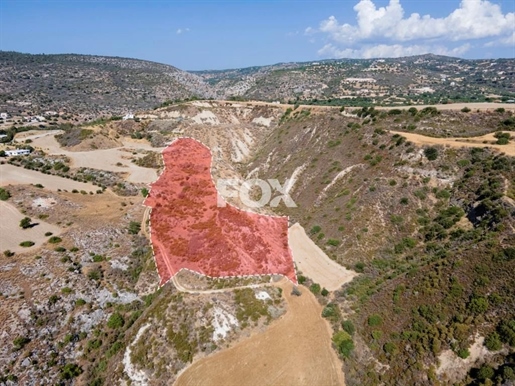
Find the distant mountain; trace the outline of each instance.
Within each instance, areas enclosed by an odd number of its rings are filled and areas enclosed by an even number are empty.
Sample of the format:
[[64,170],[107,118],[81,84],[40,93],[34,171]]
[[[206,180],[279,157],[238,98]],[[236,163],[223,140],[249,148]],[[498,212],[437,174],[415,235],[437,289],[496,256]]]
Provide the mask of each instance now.
[[120,114],[139,109],[147,109],[159,104],[168,99],[185,98],[199,95],[209,98],[211,88],[199,77],[171,66],[142,60],[113,57],[67,54],[59,55],[34,55],[0,51],[0,110],[11,112],[22,110],[42,111],[47,110],[67,110],[71,112],[95,114]]
[[456,99],[484,100],[497,95],[509,98],[515,95],[515,59],[467,60],[429,54],[411,57],[384,59],[348,59],[298,63],[283,63],[269,66],[219,71],[207,71],[193,72],[208,82],[218,93],[228,97],[236,96],[250,99],[267,100],[323,100],[326,104],[328,100],[356,98],[378,103],[414,103],[418,102],[433,103]]
[[469,60],[433,55],[427,55],[390,59],[348,59],[298,63],[283,63],[267,66],[225,70],[186,72],[169,65],[134,59],[70,54],[54,55],[35,55],[0,51],[0,111],[37,113],[48,110],[55,110],[94,115],[107,114],[121,114],[131,111],[151,108],[169,100],[191,98],[244,99],[291,102],[299,100],[305,103],[357,105],[362,104],[388,104],[443,103],[457,101],[483,101],[515,98],[515,59]]

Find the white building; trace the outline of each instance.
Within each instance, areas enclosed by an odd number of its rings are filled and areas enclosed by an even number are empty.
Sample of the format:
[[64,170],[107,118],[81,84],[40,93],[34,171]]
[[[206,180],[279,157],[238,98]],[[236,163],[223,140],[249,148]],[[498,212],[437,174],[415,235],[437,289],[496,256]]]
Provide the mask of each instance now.
[[129,113],[127,114],[124,116],[123,115],[123,120],[135,119],[134,118],[134,114]]
[[8,117],[8,113],[0,113],[0,119],[7,119]]
[[6,150],[5,153],[8,156],[12,156],[27,155],[31,153],[32,152],[28,149],[16,149],[14,150]]

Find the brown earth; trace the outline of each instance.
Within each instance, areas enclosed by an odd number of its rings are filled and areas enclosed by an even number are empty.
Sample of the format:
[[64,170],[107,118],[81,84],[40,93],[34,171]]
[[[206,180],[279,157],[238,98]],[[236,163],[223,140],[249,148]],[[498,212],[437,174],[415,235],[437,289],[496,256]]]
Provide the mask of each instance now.
[[328,257],[309,237],[302,226],[298,222],[289,228],[288,233],[289,244],[291,249],[296,267],[303,275],[307,276],[320,285],[330,291],[334,291],[340,288],[344,284],[351,281],[358,273],[347,269]]
[[477,137],[459,138],[438,138],[426,136],[418,134],[402,132],[390,131],[392,133],[401,135],[410,141],[417,145],[441,145],[453,147],[480,147],[484,148],[487,147],[495,149],[504,153],[510,156],[515,156],[515,142],[511,141],[508,145],[500,145],[494,144],[497,140],[492,133]]
[[175,386],[192,386],[196,385],[209,386],[232,385],[245,386],[280,385],[284,386],[345,385],[344,375],[341,369],[341,363],[331,345],[331,332],[328,323],[321,318],[322,307],[308,289],[301,286],[302,295],[298,297],[290,294],[292,285],[284,279],[278,284],[283,290],[283,294],[287,302],[287,312],[282,318],[273,324],[264,332],[253,336],[228,349],[202,359],[195,363],[178,377]]

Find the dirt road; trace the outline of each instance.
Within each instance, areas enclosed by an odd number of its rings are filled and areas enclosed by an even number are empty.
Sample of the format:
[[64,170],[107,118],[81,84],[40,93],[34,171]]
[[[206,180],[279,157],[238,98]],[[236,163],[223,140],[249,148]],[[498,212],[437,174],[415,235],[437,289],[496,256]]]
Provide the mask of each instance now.
[[[435,107],[439,110],[460,110],[465,107],[467,107],[474,111],[478,109],[482,111],[492,111],[498,108],[503,108],[508,111],[515,111],[515,104],[503,103],[494,103],[480,102],[478,103],[463,103],[447,104],[425,105],[411,105],[403,106],[405,105],[393,106],[375,106],[376,109],[380,110],[401,109],[405,110],[411,107],[415,107],[420,110],[426,107]],[[279,107],[284,109],[289,108],[293,108],[293,105],[287,104],[281,104],[257,101],[240,101],[236,102],[232,101],[216,101],[212,103],[226,103],[234,105],[247,105],[266,106]],[[299,108],[304,109],[309,109],[317,111],[336,109],[340,109],[340,106],[308,105],[299,105]],[[350,110],[361,108],[357,106],[355,107],[350,106],[345,109]]]
[[[390,131],[390,133],[402,135],[407,138],[407,140],[417,145],[443,145],[453,147],[479,147],[484,148],[489,147],[505,153],[506,155],[515,156],[515,143],[512,139],[508,145],[497,145],[492,142],[498,141],[497,140],[492,133],[483,136],[463,138],[438,138],[430,137],[419,134],[403,132]],[[488,143],[483,143],[485,141]]]
[[283,294],[287,302],[287,312],[282,318],[272,324],[265,332],[254,335],[230,348],[200,360],[184,371],[176,381],[175,386],[250,386],[279,385],[283,386],[344,385],[344,375],[341,369],[341,363],[331,345],[331,334],[329,324],[321,318],[321,307],[314,296],[305,287],[301,287],[302,296],[298,297],[290,295],[292,284],[284,279],[278,284],[283,290]]

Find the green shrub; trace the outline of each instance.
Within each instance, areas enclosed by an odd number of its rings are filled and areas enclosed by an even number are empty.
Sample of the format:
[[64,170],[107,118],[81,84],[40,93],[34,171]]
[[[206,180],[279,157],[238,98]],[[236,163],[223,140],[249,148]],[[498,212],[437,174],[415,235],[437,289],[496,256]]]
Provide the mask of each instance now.
[[471,300],[468,305],[468,308],[472,313],[477,314],[483,314],[487,311],[489,306],[488,301],[486,298],[479,296],[478,297],[474,296]]
[[424,150],[424,154],[429,161],[433,161],[437,159],[438,157],[438,152],[437,148],[433,147],[429,147]]
[[94,255],[92,258],[93,262],[101,262],[105,260],[105,257],[101,255]]
[[485,364],[486,365],[481,366],[477,374],[477,378],[481,380],[483,380],[490,379],[494,377],[495,373],[494,369],[492,367]]
[[382,323],[382,319],[379,315],[375,314],[370,316],[369,315],[367,322],[369,326],[380,326]]
[[63,240],[59,237],[57,236],[53,236],[49,238],[48,242],[52,244],[56,244],[61,242]]
[[333,303],[328,303],[330,304],[326,305],[322,311],[322,317],[327,318],[332,318],[337,317],[339,312],[337,307],[338,306]]
[[310,287],[310,291],[314,294],[316,295],[320,293],[321,289],[320,285],[316,283],[313,283]]
[[0,200],[4,201],[8,200],[11,196],[10,192],[7,190],[3,188],[0,188]]
[[491,351],[497,351],[501,349],[502,347],[502,342],[501,342],[499,334],[496,332],[492,332],[485,340],[484,345]]
[[356,272],[361,273],[365,272],[364,271],[365,265],[363,262],[359,262],[357,263],[356,263],[354,267]]
[[314,235],[315,234],[321,231],[322,228],[318,225],[315,225],[311,228],[310,233]]
[[457,354],[461,359],[465,359],[469,357],[470,356],[470,352],[469,351],[467,348],[463,348],[459,350]]
[[120,313],[116,312],[109,317],[107,324],[108,327],[112,329],[116,329],[121,328],[124,324],[125,322],[123,317]]
[[355,327],[351,320],[346,320],[341,323],[343,330],[352,336],[355,332]]
[[333,239],[329,239],[327,242],[327,244],[332,246],[337,247],[340,243],[340,241],[338,240]]
[[72,379],[78,376],[82,373],[82,369],[76,364],[67,363],[62,369],[61,368],[60,375],[61,379],[68,380]]
[[80,298],[76,300],[75,305],[78,307],[80,307],[86,304],[86,301],[84,299]]
[[19,244],[22,247],[31,247],[36,244],[32,241],[24,241]]
[[333,342],[337,348],[338,351],[343,357],[348,358],[354,349],[354,344],[349,334],[344,331],[340,331],[336,333],[332,337]]
[[396,355],[398,352],[399,351],[397,345],[393,344],[395,343],[388,342],[384,344],[383,349],[386,353],[392,355]]
[[16,351],[20,350],[27,345],[30,341],[30,339],[26,337],[18,337],[14,339],[13,344],[14,348]]
[[137,234],[139,233],[141,229],[141,225],[139,222],[131,221],[128,228],[128,232],[131,234]]
[[23,229],[26,229],[31,227],[32,223],[31,218],[27,217],[24,217],[20,222],[19,226]]

